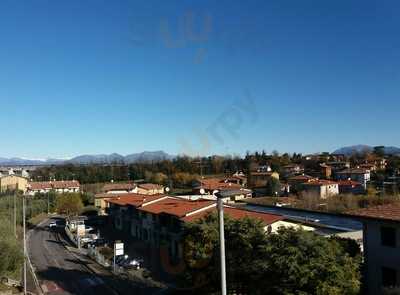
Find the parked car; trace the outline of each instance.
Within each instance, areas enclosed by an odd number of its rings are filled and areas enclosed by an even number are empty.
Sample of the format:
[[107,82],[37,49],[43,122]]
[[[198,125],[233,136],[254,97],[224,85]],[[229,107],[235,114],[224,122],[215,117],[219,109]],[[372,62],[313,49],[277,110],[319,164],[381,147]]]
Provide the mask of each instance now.
[[135,269],[137,270],[141,268],[143,263],[143,260],[137,259],[130,259],[132,260],[127,260],[127,261],[124,265],[125,268],[131,269]]
[[57,227],[57,223],[55,222],[50,222],[49,227],[50,229],[53,228]]
[[87,248],[89,243],[90,243],[94,240],[89,237],[81,237],[80,239],[80,243],[82,247]]
[[136,269],[136,270],[141,268],[143,263],[143,259],[138,258],[134,259],[128,257],[128,255],[124,255],[126,256],[120,256],[116,258],[116,264],[124,268],[129,269]]
[[89,243],[91,247],[96,247],[103,246],[109,244],[109,241],[105,240],[107,239],[101,238],[97,238],[99,239],[95,239]]

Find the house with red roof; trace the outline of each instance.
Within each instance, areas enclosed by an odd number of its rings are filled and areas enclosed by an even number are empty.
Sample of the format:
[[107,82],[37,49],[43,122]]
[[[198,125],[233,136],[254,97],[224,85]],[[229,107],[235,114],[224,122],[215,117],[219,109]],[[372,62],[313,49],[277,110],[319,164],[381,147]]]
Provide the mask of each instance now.
[[140,197],[134,196],[115,198],[107,200],[109,204],[108,212],[115,228],[138,240],[145,242],[154,247],[159,247],[161,243],[167,244],[169,251],[171,257],[178,258],[182,256],[182,249],[180,245],[182,230],[182,218],[198,213],[216,206],[215,201],[205,200],[199,200],[193,201],[177,198],[165,196],[148,196],[140,195]]
[[[169,254],[172,259],[181,259],[183,254],[182,244],[183,225],[188,222],[194,222],[204,217],[208,214],[217,213],[216,203],[214,200],[198,199],[194,200],[177,197],[163,196],[153,196],[133,195],[125,196],[121,195],[120,197],[107,200],[109,204],[108,212],[115,229],[126,234],[130,237],[143,242],[155,248],[160,247],[160,245],[167,245]],[[292,222],[279,215],[267,213],[250,211],[226,206],[224,206],[224,214],[234,219],[251,218],[258,219],[263,223],[266,233],[272,233],[277,231],[279,227],[284,226],[301,227],[306,230],[316,230],[314,228]]]
[[244,186],[240,183],[238,179],[234,178],[207,178],[203,179],[193,182],[193,193],[199,195],[203,195],[207,199],[212,199],[217,200],[213,195],[215,191],[231,191],[231,197],[223,199],[224,203],[234,203],[243,199],[252,197],[252,191],[248,189],[244,188]]
[[104,193],[111,194],[131,193],[137,193],[137,186],[136,184],[132,182],[118,183],[111,182],[104,185],[102,190]]
[[95,195],[95,206],[99,209],[101,214],[106,214],[106,211],[109,206],[109,200],[113,200],[117,202],[118,203],[120,199],[121,201],[134,199],[138,201],[144,200],[159,199],[157,198],[162,197],[166,196],[162,194],[158,195],[146,195],[134,193],[101,193]]
[[385,294],[383,288],[400,287],[400,203],[394,203],[361,209],[349,212],[348,214],[359,220],[363,223],[363,239],[365,272],[364,276],[366,279],[366,294],[375,295]]
[[[122,196],[118,198],[109,199],[109,214],[116,229],[127,234],[135,239],[140,240],[154,247],[158,247],[162,244],[167,244],[171,258],[177,259],[182,258],[182,249],[181,242],[183,231],[183,224],[186,222],[194,222],[209,214],[216,213],[216,201],[200,199],[194,201],[181,198],[163,196],[155,197],[148,199],[141,196]],[[239,209],[225,206],[224,210],[226,215],[235,219],[239,219],[247,217],[257,219],[264,223],[266,232],[274,232],[281,226],[300,226],[285,220],[282,216],[273,214],[256,212]]]
[[193,187],[193,192],[196,194],[201,194],[203,189],[203,194],[214,194],[212,193],[216,190],[222,191],[220,190],[226,190],[239,189],[243,186],[237,183],[231,182],[230,183],[229,179],[223,178],[205,178],[194,182]]
[[153,195],[163,194],[164,192],[164,186],[158,184],[150,183],[145,183],[141,184],[138,184],[137,186],[137,190],[136,192],[140,194]]
[[80,184],[77,180],[74,180],[70,181],[59,181],[37,182],[29,182],[27,189],[27,193],[30,195],[34,195],[37,193],[47,193],[52,191],[58,193],[75,193],[80,192]]
[[342,171],[337,172],[335,175],[337,180],[345,180],[350,179],[358,182],[361,183],[365,190],[367,188],[367,184],[370,180],[371,176],[370,170],[365,169],[361,168],[350,168]]
[[326,180],[321,180],[317,180],[308,182],[303,184],[304,190],[307,194],[317,195],[318,196],[322,199],[333,196],[339,194],[339,186],[337,182]]
[[349,179],[347,180],[341,180],[337,181],[339,188],[339,193],[342,194],[361,194],[365,193],[365,190],[361,183]]

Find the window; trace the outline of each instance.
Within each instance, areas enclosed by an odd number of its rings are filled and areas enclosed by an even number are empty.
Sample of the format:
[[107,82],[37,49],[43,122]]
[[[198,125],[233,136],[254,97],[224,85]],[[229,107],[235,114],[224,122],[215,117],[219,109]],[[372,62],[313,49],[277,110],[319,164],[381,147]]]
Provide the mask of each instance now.
[[382,270],[382,285],[385,287],[393,287],[397,285],[397,274],[396,270],[391,268],[383,267]]
[[395,228],[387,227],[383,227],[385,226],[381,227],[381,244],[384,246],[392,247],[396,247],[396,230]]

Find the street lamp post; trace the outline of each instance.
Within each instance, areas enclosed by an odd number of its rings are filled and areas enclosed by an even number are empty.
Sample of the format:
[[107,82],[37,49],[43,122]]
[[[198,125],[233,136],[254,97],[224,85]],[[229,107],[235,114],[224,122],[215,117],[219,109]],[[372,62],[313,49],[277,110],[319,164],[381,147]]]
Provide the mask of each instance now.
[[17,237],[17,210],[16,193],[14,193],[14,234],[17,239]]
[[220,260],[221,282],[221,293],[222,295],[226,295],[227,293],[226,278],[226,272],[225,251],[225,247],[224,226],[224,222],[223,201],[223,196],[218,191],[214,194],[217,198],[218,215],[219,223],[219,231],[220,253]]
[[24,295],[28,294],[27,293],[27,289],[26,291],[27,285],[27,255],[26,236],[26,215],[25,200],[25,196],[23,196],[23,249],[24,263],[23,268],[24,286]]

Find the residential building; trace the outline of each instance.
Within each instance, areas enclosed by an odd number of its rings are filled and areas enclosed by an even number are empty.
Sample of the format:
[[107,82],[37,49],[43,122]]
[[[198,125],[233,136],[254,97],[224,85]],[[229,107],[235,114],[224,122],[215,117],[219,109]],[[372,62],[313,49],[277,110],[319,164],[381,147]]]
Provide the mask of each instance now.
[[52,191],[58,193],[75,193],[80,192],[80,184],[77,180],[74,180],[70,181],[59,181],[37,182],[29,182],[27,189],[28,194],[30,195],[34,195],[37,193],[47,193]]
[[[167,196],[161,197],[151,196],[147,198],[143,196],[127,196],[125,197],[115,198],[108,200],[109,206],[108,211],[115,228],[129,236],[146,243],[150,246],[157,248],[163,245],[168,249],[169,256],[176,261],[182,259],[183,253],[182,240],[183,228],[184,222],[193,222],[212,213],[216,213],[216,202],[202,199],[192,200]],[[266,233],[275,233],[280,226],[301,227],[306,230],[316,230],[312,227],[303,225],[286,219],[282,216],[273,214],[256,212],[224,206],[224,214],[235,219],[241,219],[247,217],[261,220],[264,224]]]
[[251,189],[259,188],[265,188],[269,180],[272,178],[279,180],[280,176],[279,173],[271,171],[266,171],[268,172],[250,172],[250,178],[248,182]]
[[356,167],[363,169],[368,170],[372,172],[372,171],[376,171],[377,169],[377,168],[376,164],[372,163],[363,163],[365,164],[360,164]]
[[346,161],[331,161],[326,163],[328,165],[332,168],[332,172],[334,173],[342,170],[350,168],[350,162]]
[[193,187],[193,193],[198,195],[202,195],[204,200],[205,199],[215,200],[214,192],[217,191],[221,192],[222,191],[227,192],[228,190],[231,194],[231,197],[228,197],[223,200],[226,203],[234,203],[242,200],[246,198],[252,198],[252,190],[247,189],[243,188],[243,186],[237,182],[233,182],[228,178],[208,178],[206,179],[202,179],[194,182]]
[[12,174],[8,175],[4,175],[0,176],[0,191],[1,193],[11,191],[22,191],[24,194],[27,190],[28,184],[28,179],[24,177]]
[[131,182],[127,182],[129,183],[111,183],[105,184],[102,190],[104,193],[111,194],[133,193],[137,193],[137,185]]
[[342,171],[340,171],[335,174],[337,180],[346,180],[350,179],[355,181],[361,183],[365,190],[367,188],[367,184],[370,180],[371,177],[370,170],[359,168],[349,168],[351,169],[346,169]]
[[[230,197],[223,198],[223,202],[227,204],[233,204],[242,200],[253,197],[252,196],[252,190],[241,188],[239,189],[226,189],[218,190],[223,192],[228,193]],[[181,198],[189,200],[200,200],[198,199],[212,200],[216,201],[217,199],[216,195],[210,194],[198,194],[196,195],[190,195],[176,196],[177,198]]]
[[216,206],[216,202],[207,200],[190,201],[178,198],[149,196],[151,198],[139,197],[124,197],[108,200],[109,204],[109,213],[116,229],[124,232],[134,238],[145,242],[154,247],[158,247],[162,244],[166,245],[169,254],[171,258],[178,259],[182,259],[182,247],[181,243],[182,231],[182,218],[186,217],[191,215]]
[[304,172],[304,168],[301,165],[297,164],[289,164],[282,167],[282,174],[286,177],[288,177],[300,174]]
[[235,175],[234,173],[230,179],[234,179],[237,180],[236,183],[242,185],[240,186],[246,187],[247,185],[247,176],[242,172],[236,172]]
[[332,167],[324,163],[323,163],[321,164],[320,165],[320,174],[321,178],[326,179],[330,179],[332,175]]
[[[313,227],[302,224],[286,218],[283,216],[275,214],[259,212],[251,211],[243,209],[226,206],[224,206],[224,215],[228,216],[233,219],[253,218],[261,221],[264,225],[264,230],[266,234],[272,233],[276,233],[280,227],[292,227],[298,229],[300,228],[307,231],[313,231],[317,230]],[[194,222],[204,217],[208,214],[217,214],[217,210],[215,206],[211,208],[194,214],[181,219],[185,222]]]
[[315,180],[317,181],[313,181],[306,183],[303,184],[304,189],[306,193],[316,195],[323,199],[324,199],[331,196],[338,195],[339,193],[339,187],[337,182],[330,181],[326,180]]
[[[105,214],[109,204],[108,200],[116,200],[132,198],[137,198],[141,200],[149,199],[150,195],[146,195],[134,193],[127,193],[123,192],[125,193],[104,193],[96,194],[95,197],[95,205],[100,211],[101,215]],[[162,194],[158,194],[160,195],[153,195],[150,197],[160,198],[166,196]]]
[[137,187],[136,192],[139,194],[152,195],[156,195],[163,194],[164,192],[164,186],[158,184],[148,183],[144,183],[142,184],[138,184]]
[[365,272],[364,276],[366,280],[367,294],[374,295],[378,295],[383,294],[383,287],[389,287],[400,286],[400,204],[389,204],[362,209],[348,213],[363,222],[363,236]]
[[361,194],[365,193],[365,190],[361,183],[349,179],[347,180],[341,180],[337,181],[339,188],[339,193],[342,194]]
[[301,175],[299,175],[291,177],[288,179],[288,183],[293,186],[301,184],[306,183],[317,180],[317,178],[307,175],[303,174]]
[[193,185],[193,193],[196,194],[207,194],[212,195],[214,191],[219,190],[217,191],[226,190],[239,190],[243,187],[242,186],[241,184],[229,181],[229,179],[223,178],[204,178],[206,179],[201,179],[194,182]]

